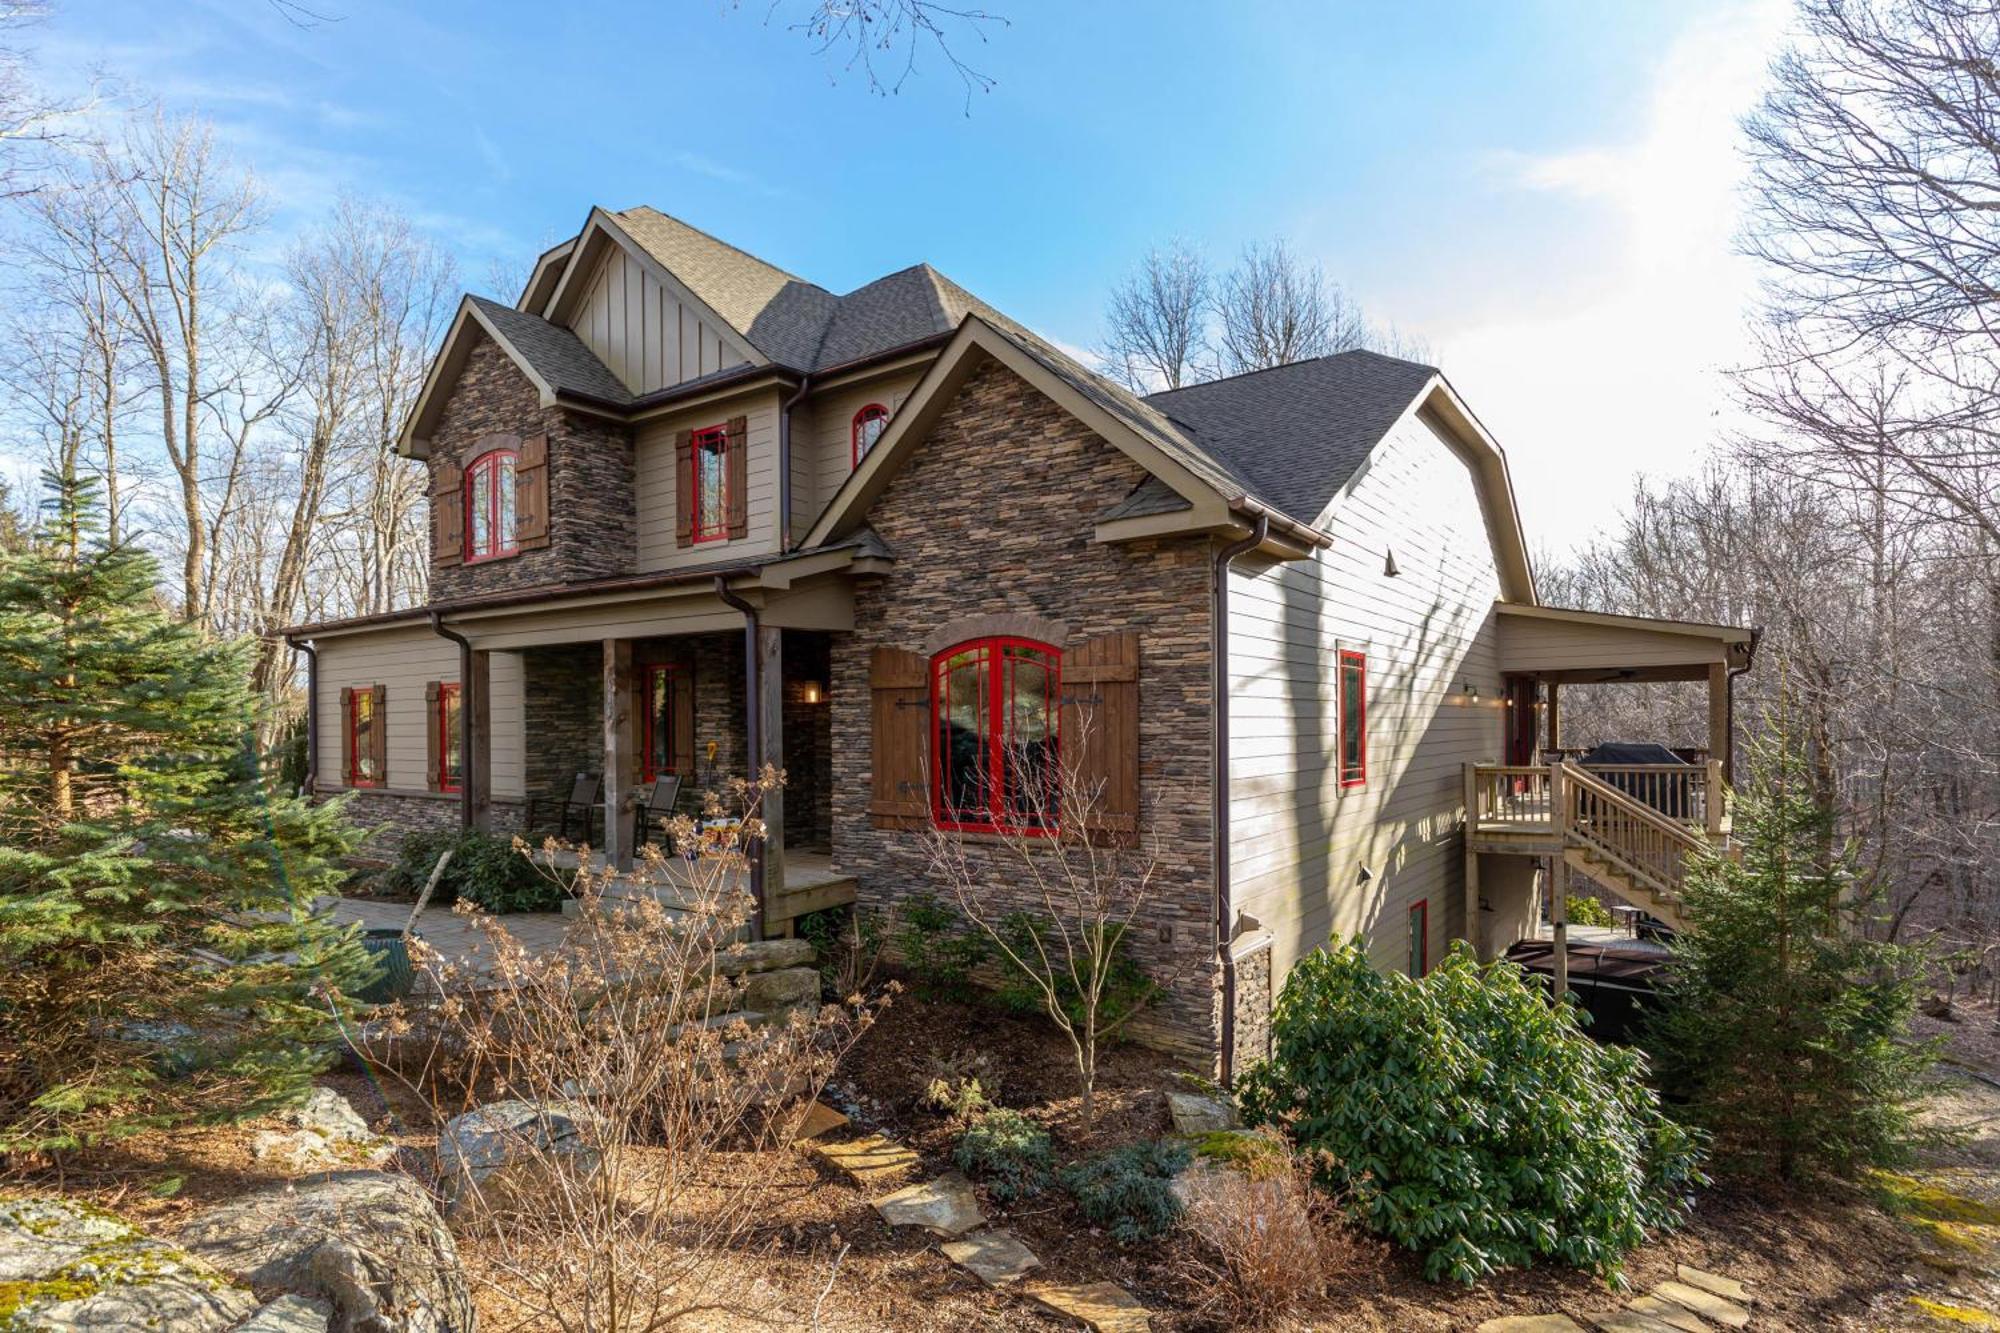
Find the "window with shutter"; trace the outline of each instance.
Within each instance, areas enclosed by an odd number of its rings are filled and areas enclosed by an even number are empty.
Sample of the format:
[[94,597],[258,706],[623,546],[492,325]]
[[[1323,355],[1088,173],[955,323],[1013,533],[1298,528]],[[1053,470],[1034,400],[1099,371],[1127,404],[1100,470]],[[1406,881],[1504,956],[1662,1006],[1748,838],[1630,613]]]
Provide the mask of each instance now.
[[550,538],[550,492],[548,435],[538,434],[521,439],[515,466],[515,542],[519,549],[540,549],[548,546]]
[[466,534],[463,558],[467,564],[517,554],[517,452],[508,447],[488,451],[475,460],[467,471],[465,487]]
[[459,792],[462,784],[462,717],[460,685],[456,682],[434,682],[426,685],[427,737],[427,787],[432,791]]
[[870,670],[871,708],[871,786],[869,812],[876,828],[922,827],[931,815],[925,757],[930,718],[928,661],[920,654],[878,645],[872,652]]
[[432,523],[433,563],[440,566],[456,565],[462,562],[465,518],[462,470],[454,462],[444,461],[437,464],[433,472]]
[[341,771],[342,785],[350,787],[354,784],[356,747],[354,729],[355,716],[354,691],[351,687],[342,687],[339,693],[339,704],[341,723]]
[[748,439],[747,418],[739,416],[727,422],[727,467],[728,471],[726,512],[728,537],[733,540],[745,538],[748,534],[747,497],[748,493]]
[[1109,842],[1129,843],[1137,839],[1140,809],[1140,643],[1138,634],[1128,632],[1068,643],[1063,660],[1061,731],[1068,747],[1079,822],[1087,833]]
[[1061,824],[1063,804],[1059,710],[1062,652],[1046,644],[1024,639],[988,638],[961,644],[937,654],[930,663],[932,715],[931,790],[933,816],[940,827],[961,830],[1054,834]]
[[693,432],[692,439],[690,530],[689,542],[695,544],[729,539],[733,472],[729,430],[726,426],[716,426]]
[[346,726],[348,785],[355,787],[373,787],[382,785],[381,731],[382,686],[376,685],[343,690]]

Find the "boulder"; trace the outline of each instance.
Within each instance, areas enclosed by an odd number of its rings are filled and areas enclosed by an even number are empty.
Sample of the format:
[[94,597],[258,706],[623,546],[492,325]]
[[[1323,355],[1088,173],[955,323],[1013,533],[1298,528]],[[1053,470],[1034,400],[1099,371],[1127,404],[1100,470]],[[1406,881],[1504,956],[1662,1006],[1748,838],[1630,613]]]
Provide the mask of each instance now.
[[439,1182],[450,1214],[472,1207],[506,1208],[517,1200],[532,1207],[541,1202],[559,1174],[580,1181],[597,1174],[602,1158],[590,1129],[591,1110],[582,1102],[508,1100],[488,1104],[449,1121],[440,1134],[438,1148]]
[[818,971],[810,966],[753,973],[744,979],[741,995],[742,1009],[764,1015],[771,1021],[783,1023],[790,1012],[796,1009],[816,1010],[819,1004],[821,981]]
[[333,1309],[326,1301],[288,1293],[259,1308],[248,1320],[234,1328],[231,1333],[328,1333],[333,1323]]
[[315,1132],[333,1143],[372,1144],[380,1141],[366,1121],[341,1094],[330,1088],[316,1085],[301,1104],[284,1112],[282,1118],[294,1127]]
[[0,1198],[0,1328],[31,1330],[159,1328],[185,1333],[216,1333],[233,1327],[259,1305],[252,1292],[177,1247],[147,1235],[109,1213],[68,1200]]
[[424,1189],[407,1176],[369,1170],[338,1172],[308,1183],[290,1184],[231,1200],[197,1215],[176,1234],[184,1248],[232,1277],[260,1288],[326,1300],[333,1309],[333,1333],[473,1333],[475,1316],[465,1275],[453,1240]]
[[345,1098],[330,1088],[315,1087],[303,1103],[280,1114],[292,1129],[258,1131],[251,1140],[252,1157],[296,1174],[331,1170],[342,1165],[381,1165],[395,1150],[392,1142],[375,1134]]
[[1235,1129],[1239,1123],[1235,1106],[1226,1095],[1210,1095],[1187,1092],[1170,1092],[1167,1096],[1172,1120],[1176,1134],[1193,1135]]
[[814,948],[810,942],[802,938],[782,938],[734,944],[719,953],[715,961],[715,975],[730,977],[813,965],[816,956]]

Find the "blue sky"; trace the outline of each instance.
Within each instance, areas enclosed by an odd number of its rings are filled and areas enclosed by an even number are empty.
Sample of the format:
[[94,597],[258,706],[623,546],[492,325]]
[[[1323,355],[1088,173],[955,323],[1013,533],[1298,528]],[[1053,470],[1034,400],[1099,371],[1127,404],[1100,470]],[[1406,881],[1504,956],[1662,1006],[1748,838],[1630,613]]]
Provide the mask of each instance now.
[[317,219],[342,190],[394,201],[457,253],[470,287],[575,229],[590,205],[653,204],[837,291],[924,258],[988,300],[1072,347],[1095,341],[1106,291],[1150,243],[1185,235],[1225,262],[1246,242],[1282,236],[1344,283],[1376,317],[1423,337],[1510,453],[1535,541],[1559,548],[1583,537],[1628,489],[1632,473],[1686,468],[1728,415],[1716,369],[1737,358],[1749,270],[1729,253],[1738,170],[1733,119],[1753,102],[1784,17],[1772,0],[1376,4],[987,2],[1010,21],[958,47],[997,86],[971,95],[931,51],[898,96],[880,96],[787,24],[805,0],[785,0],[769,18],[761,0],[550,5],[498,0],[311,0],[338,20],[301,31],[261,0],[69,0],[34,37],[46,78],[72,83],[93,65],[177,109],[204,112],[270,193],[274,239]]

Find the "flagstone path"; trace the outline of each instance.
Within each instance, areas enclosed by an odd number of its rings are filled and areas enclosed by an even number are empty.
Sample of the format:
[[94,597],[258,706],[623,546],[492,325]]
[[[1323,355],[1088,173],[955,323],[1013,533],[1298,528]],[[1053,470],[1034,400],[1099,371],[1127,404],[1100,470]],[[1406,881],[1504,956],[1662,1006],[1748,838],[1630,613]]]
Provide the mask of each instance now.
[[[1749,1307],[1753,1300],[1745,1284],[1736,1279],[1680,1264],[1675,1279],[1656,1284],[1650,1292],[1630,1300],[1624,1309],[1590,1313],[1581,1317],[1599,1333],[1713,1333],[1716,1329],[1740,1330],[1752,1322]],[[1476,1333],[1586,1333],[1586,1326],[1563,1314],[1496,1317],[1479,1325]]]
[[[1024,1275],[1041,1266],[1041,1261],[1008,1230],[989,1227],[968,1179],[955,1170],[931,1180],[909,1184],[872,1199],[877,1212],[892,1226],[921,1226],[946,1239],[939,1248],[948,1259],[994,1289],[1018,1287],[1024,1296],[1099,1333],[1150,1333],[1150,1312],[1124,1288],[1107,1281],[1086,1284],[1022,1283]],[[817,1102],[803,1114],[799,1135],[803,1145],[871,1192],[900,1180],[921,1160],[915,1151],[875,1133],[832,1143],[822,1137],[849,1126],[846,1116]]]

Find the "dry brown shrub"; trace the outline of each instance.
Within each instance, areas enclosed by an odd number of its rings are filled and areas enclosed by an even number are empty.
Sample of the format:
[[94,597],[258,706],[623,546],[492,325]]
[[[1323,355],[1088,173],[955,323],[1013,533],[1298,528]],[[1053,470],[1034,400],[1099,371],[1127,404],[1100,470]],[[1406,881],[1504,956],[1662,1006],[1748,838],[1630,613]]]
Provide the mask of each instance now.
[[1331,1266],[1344,1257],[1347,1247],[1333,1210],[1311,1183],[1309,1166],[1280,1142],[1255,1159],[1251,1171],[1205,1162],[1186,1172],[1175,1182],[1186,1208],[1182,1224],[1202,1243],[1206,1254],[1192,1261],[1198,1278],[1233,1326],[1270,1324],[1326,1293]]

